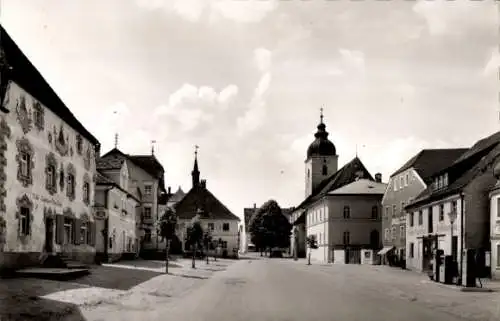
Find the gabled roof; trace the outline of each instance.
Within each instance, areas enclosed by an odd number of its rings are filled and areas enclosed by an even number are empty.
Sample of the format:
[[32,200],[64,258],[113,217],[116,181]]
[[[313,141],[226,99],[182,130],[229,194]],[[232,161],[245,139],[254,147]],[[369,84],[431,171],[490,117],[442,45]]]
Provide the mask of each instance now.
[[83,126],[59,97],[35,67],[29,60],[2,26],[0,24],[0,46],[5,56],[6,61],[11,68],[11,80],[13,81],[50,110],[66,122],[70,126],[88,140],[94,145],[98,145],[99,141]]
[[294,209],[300,209],[314,202],[322,197],[326,195],[331,191],[353,182],[357,179],[357,172],[360,171],[363,173],[363,178],[370,179],[368,180],[375,181],[359,158],[355,156],[355,158],[345,165],[340,169],[336,172],[321,182],[318,186],[309,197],[308,197],[298,206]]
[[96,161],[96,168],[99,170],[119,170],[121,169],[123,165],[124,159],[114,158],[108,158],[102,159],[104,158],[98,158]]
[[391,178],[398,174],[411,168],[414,168],[425,183],[428,184],[433,175],[443,169],[449,166],[458,158],[469,150],[466,148],[457,148],[453,149],[424,149],[417,154],[408,161],[400,168],[390,176]]
[[387,185],[388,184],[377,182],[372,180],[366,179],[360,179],[355,181],[332,191],[328,192],[328,195],[345,195],[347,194],[366,195],[370,194],[375,195],[384,195]]
[[239,217],[235,215],[223,204],[206,188],[199,186],[195,186],[187,193],[183,199],[174,205],[175,210],[179,219],[192,219],[197,213],[198,209],[202,209],[204,211],[208,218],[224,220],[235,220],[240,221]]
[[[445,172],[450,173],[449,184],[447,187],[437,190],[431,185],[421,193],[409,204],[405,208],[409,209],[426,203],[435,200],[454,194],[458,193],[479,175],[483,173],[495,163],[500,157],[500,131],[490,136],[477,142],[466,152],[449,166],[435,174],[438,175]],[[492,179],[494,177],[492,171]]]
[[171,202],[176,203],[183,199],[185,197],[186,193],[182,190],[180,186],[179,186],[178,190],[170,197],[168,201]]
[[132,155],[121,152],[118,148],[114,148],[101,157],[101,158],[107,160],[115,158],[120,159],[129,159],[133,163],[145,171],[152,176],[158,178],[163,182],[163,177],[164,171],[163,167],[159,162],[154,155]]
[[96,185],[100,185],[111,186],[118,189],[124,193],[129,197],[140,203],[140,200],[135,196],[121,187],[121,186],[103,173],[98,170],[96,174]]

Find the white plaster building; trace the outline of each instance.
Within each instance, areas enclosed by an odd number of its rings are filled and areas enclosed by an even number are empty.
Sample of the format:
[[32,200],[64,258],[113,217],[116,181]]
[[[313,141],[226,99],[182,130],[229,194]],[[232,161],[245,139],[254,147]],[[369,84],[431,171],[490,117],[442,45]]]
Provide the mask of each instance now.
[[491,252],[491,258],[490,263],[491,275],[493,279],[500,279],[500,162],[495,166],[494,173],[497,179],[497,183],[491,191],[490,194],[490,230]]
[[11,269],[32,265],[37,265],[48,256],[61,253],[68,257],[87,263],[93,263],[95,256],[95,227],[92,211],[94,196],[95,154],[99,147],[98,140],[83,127],[1,26],[0,73],[2,77],[0,87],[0,147],[0,198],[0,268]]

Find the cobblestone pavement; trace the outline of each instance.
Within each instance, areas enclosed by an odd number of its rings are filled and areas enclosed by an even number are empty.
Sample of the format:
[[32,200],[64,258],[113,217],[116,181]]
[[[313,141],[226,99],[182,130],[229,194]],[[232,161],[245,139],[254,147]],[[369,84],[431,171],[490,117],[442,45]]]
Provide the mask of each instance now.
[[214,273],[225,269],[234,262],[226,260],[211,261],[208,266],[204,261],[196,261],[197,269],[191,269],[191,260],[180,259],[176,261],[175,267],[169,267],[169,275],[164,274],[165,268],[165,263],[160,261],[141,261],[123,262],[94,267],[90,275],[71,281],[57,281],[28,278],[6,279],[0,280],[0,321],[49,320],[119,320],[121,314],[127,311],[142,311],[155,308],[156,304],[163,304],[175,298],[181,297],[200,286]]

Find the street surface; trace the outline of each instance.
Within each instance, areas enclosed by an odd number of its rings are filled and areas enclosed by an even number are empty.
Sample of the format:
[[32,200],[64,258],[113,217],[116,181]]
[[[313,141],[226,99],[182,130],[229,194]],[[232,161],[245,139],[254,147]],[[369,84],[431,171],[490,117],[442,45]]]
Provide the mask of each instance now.
[[[191,269],[189,260],[178,260],[179,267],[171,269],[171,275],[163,275],[164,263],[159,261],[119,262],[114,266],[99,267],[86,279],[64,282],[31,279],[9,280],[0,280],[0,320],[73,320],[77,321],[106,320],[190,320],[224,321],[255,320],[263,321],[296,320],[340,321],[371,320],[389,321],[412,320],[440,321],[473,320],[495,321],[500,320],[500,292],[486,293],[464,293],[429,281],[425,276],[412,272],[382,266],[330,265],[314,262],[309,266],[302,260],[260,258],[255,256],[236,261],[226,260],[211,261],[209,265],[197,260],[197,269]],[[9,298],[5,296],[6,291],[11,291]],[[14,294],[21,289],[23,294]]]

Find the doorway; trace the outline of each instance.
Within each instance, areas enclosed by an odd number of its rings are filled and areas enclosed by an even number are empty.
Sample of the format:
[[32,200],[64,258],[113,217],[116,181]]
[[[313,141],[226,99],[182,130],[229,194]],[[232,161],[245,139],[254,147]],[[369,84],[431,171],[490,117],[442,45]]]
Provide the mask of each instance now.
[[52,218],[46,218],[45,221],[45,250],[48,254],[53,252],[53,245],[54,225],[54,219]]

